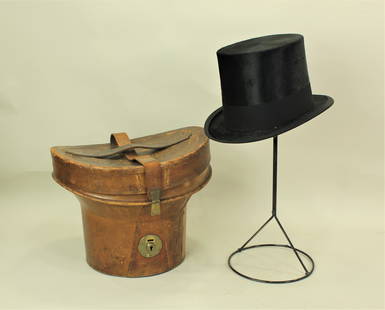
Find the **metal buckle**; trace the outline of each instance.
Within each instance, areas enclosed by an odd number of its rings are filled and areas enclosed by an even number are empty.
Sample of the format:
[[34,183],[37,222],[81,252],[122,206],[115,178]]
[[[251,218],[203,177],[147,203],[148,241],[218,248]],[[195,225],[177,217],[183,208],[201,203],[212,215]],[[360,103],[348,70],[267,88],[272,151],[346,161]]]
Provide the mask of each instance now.
[[151,189],[149,193],[149,197],[151,201],[151,216],[161,215],[160,214],[160,196],[161,190],[159,189]]

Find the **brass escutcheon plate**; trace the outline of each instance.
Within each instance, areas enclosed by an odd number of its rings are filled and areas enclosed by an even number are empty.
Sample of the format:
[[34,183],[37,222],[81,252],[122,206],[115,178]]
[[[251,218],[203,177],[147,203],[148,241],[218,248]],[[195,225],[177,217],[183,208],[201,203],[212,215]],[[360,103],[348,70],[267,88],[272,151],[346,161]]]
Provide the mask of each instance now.
[[162,241],[159,236],[151,234],[142,237],[139,242],[138,249],[141,255],[147,258],[155,256],[159,254],[162,248]]

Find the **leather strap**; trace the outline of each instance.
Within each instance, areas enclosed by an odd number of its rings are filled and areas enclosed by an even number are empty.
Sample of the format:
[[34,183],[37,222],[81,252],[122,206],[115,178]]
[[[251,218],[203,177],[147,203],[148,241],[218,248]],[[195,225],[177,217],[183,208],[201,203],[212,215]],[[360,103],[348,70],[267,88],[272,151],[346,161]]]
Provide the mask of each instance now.
[[[117,146],[121,146],[129,144],[131,144],[131,141],[127,134],[123,132],[119,132],[121,133],[112,133],[110,137],[110,141],[111,145]],[[137,155],[137,153],[134,148],[133,150],[132,150],[124,155],[128,160],[134,160],[136,155]]]
[[[156,150],[161,149],[172,146],[188,139],[190,135],[181,136],[183,137],[178,136],[173,139],[169,137],[168,141],[164,143],[131,143],[127,135],[123,133],[117,133],[115,137],[111,135],[111,144],[117,146],[111,149],[88,152],[73,150],[67,150],[66,152],[71,154],[85,157],[102,158],[107,158],[111,159],[117,157],[135,150],[135,148],[152,149]],[[119,139],[120,144],[116,143]]]
[[[162,171],[160,163],[157,159],[150,155],[138,155],[134,148],[127,153],[123,155],[129,160],[134,160],[138,162],[144,166],[144,175],[148,199],[151,201],[151,216],[160,215],[160,197],[162,185]],[[111,136],[110,141],[112,145],[121,146],[126,145],[131,143],[130,139],[126,133],[112,133]]]

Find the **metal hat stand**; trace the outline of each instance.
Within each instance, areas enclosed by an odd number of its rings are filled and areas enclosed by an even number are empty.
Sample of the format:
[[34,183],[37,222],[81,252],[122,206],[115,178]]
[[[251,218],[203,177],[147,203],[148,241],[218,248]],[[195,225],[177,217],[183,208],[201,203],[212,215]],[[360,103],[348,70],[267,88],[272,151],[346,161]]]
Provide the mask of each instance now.
[[[289,283],[298,281],[306,278],[310,276],[314,270],[315,265],[313,260],[310,255],[303,251],[295,248],[293,244],[278,218],[277,213],[277,167],[278,145],[278,138],[277,136],[273,138],[273,181],[272,204],[272,214],[269,218],[247,241],[238,249],[231,254],[228,259],[228,266],[237,274],[247,279],[259,282],[266,283]],[[235,269],[232,264],[231,261],[234,256],[243,252],[244,251],[256,248],[261,248],[264,247],[274,247],[287,248],[292,250],[302,267],[304,271],[304,275],[297,278],[290,279],[284,280],[266,280],[252,277],[244,274]],[[275,219],[280,229],[284,235],[289,244],[259,244],[255,245],[247,246],[263,229],[272,219]],[[306,258],[310,263],[310,268],[305,265],[301,256],[301,255]]]

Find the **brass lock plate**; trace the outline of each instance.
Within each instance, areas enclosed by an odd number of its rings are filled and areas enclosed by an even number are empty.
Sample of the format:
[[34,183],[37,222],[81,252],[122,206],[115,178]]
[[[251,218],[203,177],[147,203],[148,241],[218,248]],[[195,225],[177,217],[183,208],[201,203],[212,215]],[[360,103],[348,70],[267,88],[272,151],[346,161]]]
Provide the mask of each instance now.
[[162,248],[162,241],[159,236],[150,234],[152,235],[146,235],[141,238],[139,242],[138,249],[141,255],[148,258],[151,257],[155,256],[159,254]]

